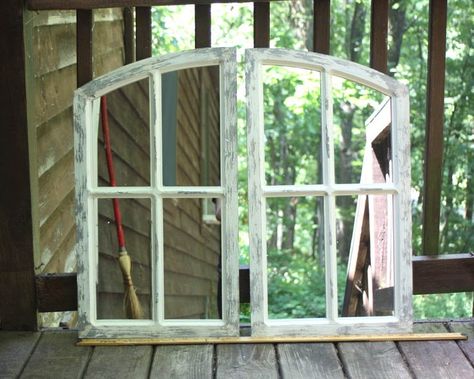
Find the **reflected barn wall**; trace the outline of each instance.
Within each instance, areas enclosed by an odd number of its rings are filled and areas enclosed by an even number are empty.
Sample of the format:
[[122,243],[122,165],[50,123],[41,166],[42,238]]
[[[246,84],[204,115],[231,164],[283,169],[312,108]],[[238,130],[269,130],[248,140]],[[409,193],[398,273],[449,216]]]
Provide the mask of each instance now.
[[[219,279],[217,270],[220,259],[220,226],[203,223],[203,204],[201,199],[170,199],[164,201],[165,293],[166,301],[165,318],[218,318],[217,296]],[[166,108],[163,102],[163,114],[175,112],[173,119],[174,133],[163,132],[164,161],[173,163],[172,174],[164,172],[164,184],[196,186],[219,182],[219,104],[218,79],[211,68],[178,70],[175,85],[176,101],[173,107]],[[148,81],[144,80],[115,91],[107,96],[111,142],[118,185],[136,186],[149,185],[150,179],[149,118]],[[144,199],[120,200],[127,250],[132,260],[132,276],[144,313],[144,318],[151,318],[151,223],[151,202]],[[97,291],[99,319],[124,319],[122,276],[117,262],[118,246],[111,200],[101,200],[99,204],[99,279]],[[101,132],[99,132],[99,185],[108,185],[108,177]],[[202,139],[202,129],[203,111],[207,122],[207,144]],[[207,157],[207,166],[203,165],[203,154]],[[163,118],[164,128],[171,128]],[[163,97],[169,95],[164,87]],[[171,144],[175,144],[175,149],[169,149]]]
[[[74,272],[76,268],[75,246],[76,238],[76,231],[74,219],[74,165],[72,111],[73,92],[76,88],[76,17],[74,11],[44,11],[34,12],[26,11],[24,22],[28,116],[31,175],[32,212],[36,274],[49,273]],[[93,53],[93,63],[94,75],[97,76],[123,65],[123,30],[122,13],[120,9],[102,9],[94,12]],[[60,321],[74,324],[74,317],[60,313],[40,313],[40,326],[58,326]]]
[[[165,286],[165,318],[218,318],[218,267],[220,260],[221,241],[220,236],[220,226],[203,222],[203,199],[170,199],[164,202]],[[176,129],[176,185],[196,186],[201,185],[218,185],[220,172],[219,97],[218,69],[214,67],[182,70],[178,71],[177,85]]]
[[[117,184],[121,186],[146,186],[150,184],[149,102],[148,79],[123,87],[107,95],[108,118],[113,161]],[[97,298],[97,318],[102,319],[121,319],[126,318],[123,305],[123,281],[118,262],[118,247],[116,227],[111,199],[103,199],[99,201],[98,230],[99,252]],[[150,318],[151,288],[151,216],[151,202],[147,199],[121,199],[119,203],[122,216],[127,251],[132,260],[132,276],[143,311],[143,318]],[[98,185],[108,186],[109,180],[102,131],[99,127],[98,140]]]

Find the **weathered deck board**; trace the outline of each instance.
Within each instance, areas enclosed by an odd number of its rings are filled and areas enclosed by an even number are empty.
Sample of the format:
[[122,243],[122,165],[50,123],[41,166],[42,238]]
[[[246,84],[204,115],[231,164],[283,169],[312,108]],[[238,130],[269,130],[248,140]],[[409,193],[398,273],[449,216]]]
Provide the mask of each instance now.
[[454,331],[466,334],[470,339],[466,341],[429,341],[391,342],[352,342],[338,343],[338,353],[334,343],[252,344],[218,345],[180,345],[108,347],[76,347],[77,331],[13,332],[0,331],[0,378],[72,378],[76,377],[95,378],[213,378],[304,378],[320,377],[337,378],[406,378],[474,378],[472,361],[474,346],[474,320],[452,322],[447,325],[440,323],[429,323],[415,324],[415,332],[421,333]]
[[140,346],[126,347],[123,346],[119,347],[96,347],[90,360],[84,378],[119,379],[135,378],[133,379],[147,378],[153,354],[153,348],[150,346]]
[[189,379],[212,378],[213,368],[213,345],[189,345],[187,346],[157,346],[156,349],[150,374],[150,378],[170,378]]
[[359,342],[339,343],[339,349],[341,358],[347,372],[351,378],[385,378],[389,379],[394,378],[411,378],[409,370],[397,348],[394,342],[369,342],[363,343]]
[[458,332],[464,334],[468,337],[468,341],[459,341],[458,344],[466,356],[474,366],[474,320],[468,323],[464,322],[452,322],[448,324],[448,329],[453,332]]
[[22,332],[2,332],[0,335],[0,378],[4,379],[11,378],[16,378],[20,373],[25,363],[30,356],[40,336],[40,333]]
[[37,346],[20,377],[23,378],[70,378],[81,378],[89,358],[92,348],[75,346],[77,339],[77,332],[58,331],[60,332],[53,332],[43,333]]
[[303,379],[312,377],[319,378],[344,378],[342,367],[337,356],[336,350],[333,344],[329,343],[320,343],[314,344],[307,343],[303,344],[281,344],[277,345],[277,350],[279,357],[282,377],[290,379]]
[[217,345],[217,366],[216,379],[223,378],[227,379],[238,378],[278,378],[278,370],[276,356],[274,346],[270,344],[253,345],[251,344],[241,344],[237,345]]
[[[457,379],[461,379],[474,378],[474,370],[470,363],[464,355],[458,345],[453,341],[427,341],[425,342],[417,341],[411,342],[400,342],[399,346],[412,370],[417,378],[438,379],[446,379],[450,378]],[[432,324],[423,324],[415,325],[414,332],[445,332],[446,330],[442,323],[434,323]]]

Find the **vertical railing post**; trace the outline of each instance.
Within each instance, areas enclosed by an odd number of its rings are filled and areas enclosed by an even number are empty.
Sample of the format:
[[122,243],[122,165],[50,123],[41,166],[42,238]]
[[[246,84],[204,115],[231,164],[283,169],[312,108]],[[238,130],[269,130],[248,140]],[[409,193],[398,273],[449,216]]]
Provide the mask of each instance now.
[[124,63],[127,64],[131,63],[135,61],[135,44],[134,21],[134,11],[133,7],[127,7],[123,9],[124,31]]
[[195,48],[202,48],[211,46],[211,4],[195,4]]
[[0,73],[1,77],[0,92],[1,135],[0,142],[0,177],[2,181],[0,188],[0,330],[36,330],[37,323],[33,241],[32,208],[28,136],[27,107],[25,73],[25,50],[23,28],[23,18],[24,0],[7,0],[2,3],[0,15],[0,24],[5,32],[0,41],[0,49],[3,53],[0,62]]
[[269,47],[270,35],[270,2],[255,2],[254,5],[254,48],[265,48]]
[[324,54],[330,54],[330,0],[314,0],[313,27],[313,51]]
[[77,60],[77,64],[76,68],[77,74],[77,87],[79,87],[90,81],[93,77],[92,46],[93,10],[76,10],[76,32]]
[[441,191],[442,181],[443,139],[444,106],[445,70],[446,38],[447,12],[447,0],[430,0],[429,25],[428,64],[427,93],[426,125],[424,169],[423,224],[423,254],[430,255],[435,255],[439,253],[439,236]]
[[387,45],[388,23],[388,18],[389,0],[372,0],[371,11],[371,23],[370,46],[370,66],[380,72],[387,73]]
[[151,36],[152,28],[152,22],[151,7],[136,7],[136,59],[138,60],[145,59],[151,57],[152,53],[152,40]]

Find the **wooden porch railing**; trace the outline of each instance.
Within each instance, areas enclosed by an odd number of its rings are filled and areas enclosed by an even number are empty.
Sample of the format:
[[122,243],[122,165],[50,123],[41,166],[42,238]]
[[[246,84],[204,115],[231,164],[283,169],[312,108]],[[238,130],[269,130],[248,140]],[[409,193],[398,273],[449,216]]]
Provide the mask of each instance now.
[[[0,71],[5,78],[0,93],[0,112],[3,118],[2,127],[0,176],[9,180],[2,188],[11,191],[0,196],[0,329],[36,329],[36,311],[70,310],[75,308],[75,274],[59,274],[35,278],[33,263],[33,241],[31,221],[31,196],[29,190],[28,140],[27,135],[24,46],[23,39],[23,0],[7,0],[0,15],[0,22],[8,32],[8,38],[3,38],[0,43],[1,51],[8,52],[0,62]],[[92,79],[92,45],[93,9],[115,7],[127,8],[124,19],[126,63],[151,56],[151,6],[186,4],[195,4],[196,16],[196,47],[210,46],[210,3],[247,2],[243,0],[27,0],[26,4],[29,10],[77,10],[77,83],[81,85]],[[423,220],[423,250],[426,255],[439,254],[439,222],[442,164],[444,83],[445,65],[447,0],[430,0],[430,14],[427,109]],[[474,257],[470,254],[414,257],[414,293],[436,293],[474,290]],[[387,54],[388,0],[372,0],[370,66],[383,72],[387,71]],[[314,0],[314,51],[326,54],[330,53],[330,0]],[[258,47],[269,47],[270,27],[269,0],[256,0],[254,4],[254,45]],[[131,7],[136,7],[136,40],[133,44],[133,20]],[[248,288],[244,269],[241,273],[242,288]],[[249,301],[244,298],[248,292],[242,291],[242,301]],[[48,304],[44,298],[55,299]]]

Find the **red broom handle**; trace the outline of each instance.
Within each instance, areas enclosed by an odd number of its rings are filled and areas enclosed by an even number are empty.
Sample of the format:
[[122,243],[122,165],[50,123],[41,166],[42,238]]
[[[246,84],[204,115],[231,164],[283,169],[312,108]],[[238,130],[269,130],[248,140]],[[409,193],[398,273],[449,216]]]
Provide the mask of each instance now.
[[[110,136],[108,120],[107,103],[106,97],[102,95],[100,104],[101,110],[101,120],[105,149],[107,166],[109,177],[110,186],[115,187],[117,186],[113,164]],[[122,218],[119,205],[119,201],[117,198],[113,198],[113,207],[116,226],[119,249],[121,251],[125,250],[125,239],[124,232],[122,224]]]

